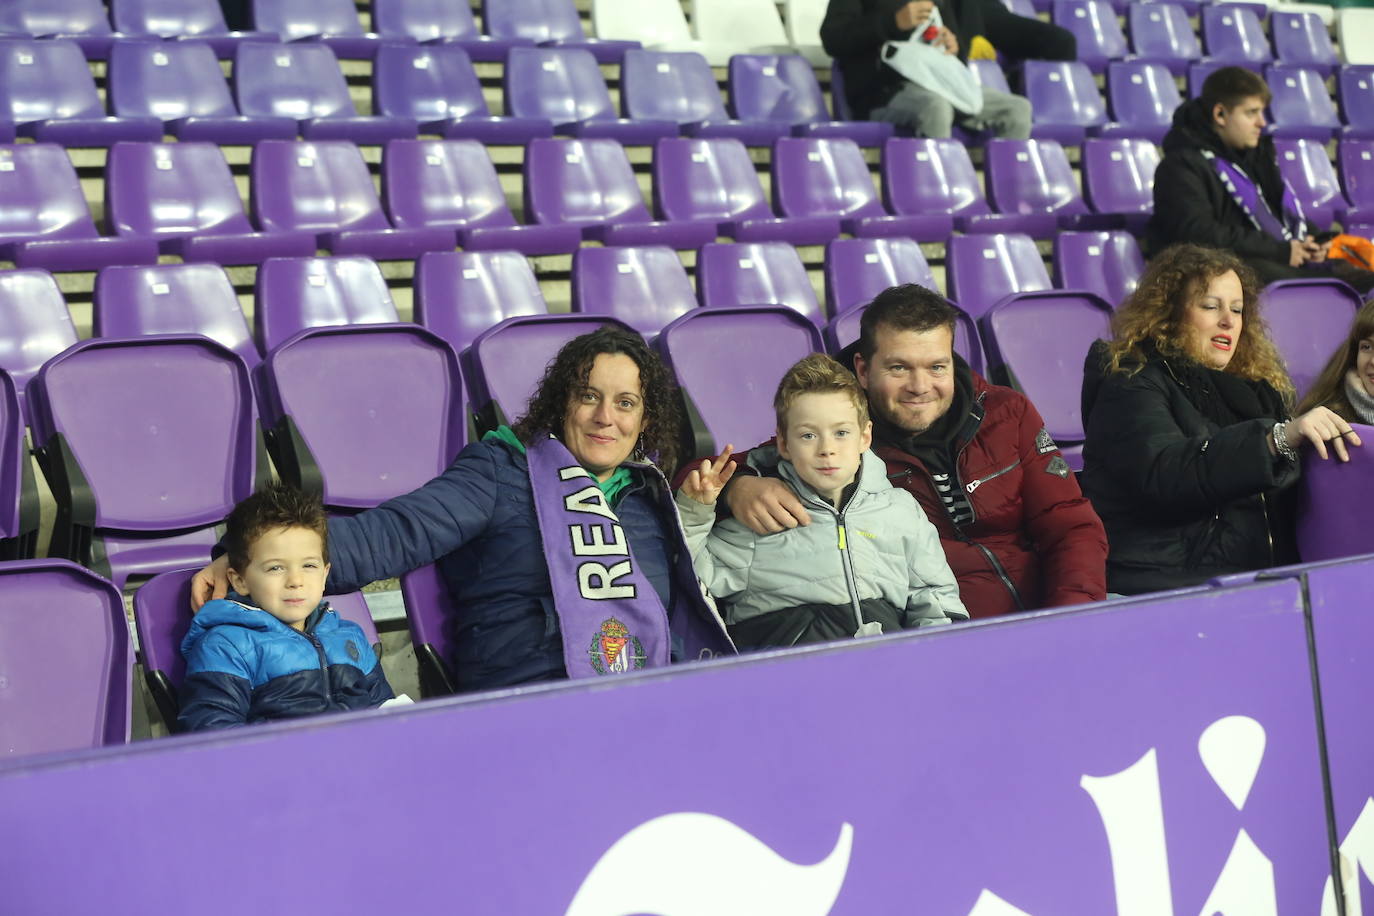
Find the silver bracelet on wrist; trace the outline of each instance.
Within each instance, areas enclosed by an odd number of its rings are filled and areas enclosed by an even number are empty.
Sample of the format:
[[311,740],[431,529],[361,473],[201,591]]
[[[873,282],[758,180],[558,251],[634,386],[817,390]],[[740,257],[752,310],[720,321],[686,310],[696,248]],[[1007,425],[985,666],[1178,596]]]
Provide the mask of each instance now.
[[1286,428],[1289,421],[1281,421],[1274,424],[1271,433],[1276,450],[1281,457],[1290,462],[1297,462],[1298,456],[1295,450],[1286,438]]

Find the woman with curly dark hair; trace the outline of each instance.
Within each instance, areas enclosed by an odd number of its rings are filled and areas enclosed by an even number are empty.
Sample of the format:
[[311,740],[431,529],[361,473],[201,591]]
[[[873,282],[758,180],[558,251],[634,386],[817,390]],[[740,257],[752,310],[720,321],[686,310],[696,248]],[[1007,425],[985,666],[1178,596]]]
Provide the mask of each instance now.
[[[343,592],[435,562],[455,604],[447,620],[454,656],[448,659],[461,690],[487,689],[560,678],[610,674],[734,652],[721,620],[699,589],[663,469],[674,469],[679,428],[677,395],[665,366],[637,334],[609,326],[567,342],[548,366],[522,418],[466,447],[443,474],[414,491],[353,517],[329,519],[330,593]],[[198,574],[192,601],[222,594],[220,559]]]
[[1086,361],[1082,405],[1086,436],[1081,483],[1106,527],[1110,546],[1107,569],[1109,591],[1133,594],[1200,583],[1218,575],[1295,561],[1292,512],[1284,492],[1298,477],[1297,448],[1308,440],[1325,459],[1328,445],[1344,461],[1347,444],[1360,445],[1347,422],[1321,406],[1291,418],[1294,389],[1258,311],[1255,275],[1233,253],[1181,244],[1164,251],[1148,265],[1138,287],[1113,317],[1113,340],[1096,345]]

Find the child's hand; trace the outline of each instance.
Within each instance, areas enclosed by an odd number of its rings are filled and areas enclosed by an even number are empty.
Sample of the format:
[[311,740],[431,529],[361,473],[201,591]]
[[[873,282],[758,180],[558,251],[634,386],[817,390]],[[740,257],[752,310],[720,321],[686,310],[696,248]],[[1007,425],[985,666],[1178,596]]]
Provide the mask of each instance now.
[[690,472],[684,481],[681,489],[692,499],[705,505],[714,505],[719,495],[733,475],[737,466],[729,460],[733,447],[730,443],[726,447],[718,458],[704,460],[698,468]]

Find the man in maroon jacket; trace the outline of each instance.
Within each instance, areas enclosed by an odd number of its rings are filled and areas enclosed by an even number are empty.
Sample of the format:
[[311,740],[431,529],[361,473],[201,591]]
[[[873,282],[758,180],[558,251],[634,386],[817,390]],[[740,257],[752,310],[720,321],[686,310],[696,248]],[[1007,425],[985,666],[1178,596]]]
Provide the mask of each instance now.
[[[874,425],[873,450],[886,461],[889,480],[912,493],[937,529],[969,614],[976,618],[1023,610],[1087,602],[1104,598],[1107,542],[1103,525],[1084,495],[1035,407],[1020,392],[986,382],[952,351],[956,312],[941,296],[923,287],[907,284],[879,294],[863,315],[860,340],[841,354],[841,361],[852,365],[867,394]],[[760,535],[810,523],[808,515],[792,491],[776,478],[736,475],[724,496],[733,515]]]

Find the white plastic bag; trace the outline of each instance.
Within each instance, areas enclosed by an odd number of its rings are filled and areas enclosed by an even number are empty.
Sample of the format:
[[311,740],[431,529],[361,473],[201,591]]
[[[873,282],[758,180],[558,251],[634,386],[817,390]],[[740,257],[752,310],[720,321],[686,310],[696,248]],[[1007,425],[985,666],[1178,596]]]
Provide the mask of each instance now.
[[982,90],[969,69],[956,55],[947,53],[943,48],[921,40],[920,36],[932,26],[938,30],[942,25],[937,7],[929,19],[917,27],[909,40],[901,42],[886,42],[881,51],[881,59],[908,80],[943,97],[957,110],[968,115],[978,115],[983,106]]

